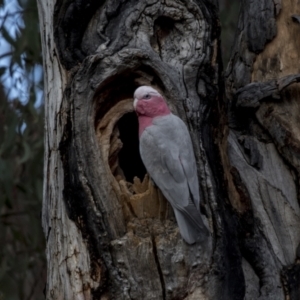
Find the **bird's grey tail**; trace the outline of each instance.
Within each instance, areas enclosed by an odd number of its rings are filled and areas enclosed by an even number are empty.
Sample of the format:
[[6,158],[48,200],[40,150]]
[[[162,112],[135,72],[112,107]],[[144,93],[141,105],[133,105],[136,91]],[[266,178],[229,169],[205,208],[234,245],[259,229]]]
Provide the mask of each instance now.
[[209,235],[209,231],[207,227],[203,222],[202,217],[198,210],[193,206],[184,209],[180,209],[174,208],[175,216],[178,224],[179,230],[183,238],[188,244],[192,244],[196,242],[205,240]]

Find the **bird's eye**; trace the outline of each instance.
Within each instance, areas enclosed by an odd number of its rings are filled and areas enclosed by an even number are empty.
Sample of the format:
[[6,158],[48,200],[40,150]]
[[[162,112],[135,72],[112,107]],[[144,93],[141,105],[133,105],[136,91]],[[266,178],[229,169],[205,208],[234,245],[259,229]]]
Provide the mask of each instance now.
[[150,94],[146,94],[146,96],[145,94],[143,98],[146,99],[150,99],[151,98]]

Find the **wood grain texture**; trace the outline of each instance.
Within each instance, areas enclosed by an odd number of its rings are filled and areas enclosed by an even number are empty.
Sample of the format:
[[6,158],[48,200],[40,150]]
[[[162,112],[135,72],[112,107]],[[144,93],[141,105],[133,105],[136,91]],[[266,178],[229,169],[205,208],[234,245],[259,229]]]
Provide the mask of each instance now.
[[[299,176],[299,138],[298,93],[299,69],[296,37],[299,29],[296,1],[288,1],[282,4],[279,0],[243,0],[231,59],[223,79],[220,51],[218,11],[217,1],[199,0],[126,0],[86,1],[59,0],[54,4],[49,0],[39,1],[45,72],[46,139],[43,225],[47,241],[48,279],[46,290],[46,299],[208,299],[219,300],[260,299],[269,300],[298,299],[299,257],[297,250],[300,241]],[[189,246],[182,240],[171,208],[141,166],[137,142],[133,139],[138,133],[136,117],[133,112],[132,97],[134,90],[141,85],[152,85],[164,96],[173,113],[181,117],[187,125],[190,132],[196,157],[201,199],[201,211],[211,230],[211,235],[205,242]]]
[[96,289],[99,285],[100,275],[99,268],[95,268],[94,276],[91,276],[90,267],[96,262],[91,262],[91,258],[85,241],[80,231],[73,221],[69,220],[63,198],[64,182],[64,176],[62,162],[59,149],[63,133],[62,129],[67,121],[66,107],[63,103],[63,93],[67,83],[68,75],[64,70],[61,65],[56,54],[55,46],[53,36],[53,19],[54,3],[51,1],[40,1],[38,4],[40,20],[43,20],[40,26],[43,49],[45,88],[45,113],[46,117],[45,126],[45,154],[44,177],[44,187],[42,221],[47,243],[46,253],[47,261],[47,275],[48,279],[46,289],[46,299],[91,299],[91,289]]
[[[64,212],[68,224],[53,224],[53,228],[65,238],[47,245],[50,278],[46,295],[50,299],[82,298],[144,299],[192,299],[199,295],[208,298],[208,276],[214,276],[221,286],[223,281],[210,270],[212,249],[211,238],[203,244],[189,246],[182,241],[170,206],[149,179],[128,181],[119,163],[119,153],[122,149],[119,124],[121,118],[132,111],[130,103],[134,89],[141,84],[151,84],[163,93],[174,113],[179,114],[189,125],[198,154],[197,158],[203,196],[202,205],[211,223],[216,210],[208,203],[216,203],[216,189],[212,189],[212,174],[201,136],[201,123],[207,123],[199,118],[199,106],[208,109],[209,101],[215,101],[219,89],[213,83],[218,81],[217,35],[212,32],[218,30],[213,22],[217,7],[210,3],[187,1],[150,1],[146,2],[130,1],[82,2],[58,1],[52,11],[47,12],[55,16],[49,25],[51,32],[44,32],[44,40],[53,39],[59,56],[58,66],[63,70],[63,76],[54,78],[61,84],[58,100],[50,93],[46,93],[51,106],[59,100],[60,104],[55,110],[46,111],[48,120],[54,119],[57,123],[48,127],[49,135],[55,133],[59,136],[57,156],[53,162],[59,170],[60,177],[46,183],[44,228],[50,227],[49,218],[56,219],[58,211]],[[69,239],[74,243],[77,260],[72,261],[72,268],[65,269],[58,265],[53,251],[58,243],[68,251],[60,253],[68,261]],[[45,63],[49,63],[58,57],[47,58],[54,53],[49,48],[45,48]],[[50,85],[45,87],[47,92],[58,88],[46,77]],[[76,272],[85,272],[86,278],[78,276],[77,283],[73,283]],[[198,83],[205,103],[201,104],[197,89]],[[65,233],[70,222],[76,232]],[[46,191],[53,186],[60,186],[53,194]],[[40,4],[41,13],[50,4]],[[64,277],[69,277],[70,285],[64,285]],[[47,166],[45,172],[52,174],[53,170]],[[55,203],[56,210],[49,206],[50,201]],[[52,146],[53,140],[47,137],[47,143]],[[85,266],[80,265],[80,260],[85,260]],[[77,290],[85,290],[81,295]],[[42,19],[51,17],[42,15]]]
[[[296,83],[299,77],[299,66],[296,56],[298,25],[292,21],[292,14],[297,12],[297,1],[265,1],[260,3],[261,7],[252,1],[244,1],[239,21],[237,36],[230,63],[227,69],[226,94],[229,103],[230,131],[228,138],[228,151],[230,163],[233,168],[231,172],[233,184],[237,188],[237,193],[231,193],[233,201],[238,209],[240,203],[247,203],[247,209],[239,210],[239,216],[242,228],[241,252],[246,261],[243,265],[246,281],[246,299],[293,299],[298,292],[297,284],[291,280],[290,274],[296,276],[297,265],[288,271],[287,267],[296,261],[296,250],[299,243],[299,204],[298,133],[299,127],[297,102],[299,89]],[[254,280],[250,267],[255,272],[259,280]]]

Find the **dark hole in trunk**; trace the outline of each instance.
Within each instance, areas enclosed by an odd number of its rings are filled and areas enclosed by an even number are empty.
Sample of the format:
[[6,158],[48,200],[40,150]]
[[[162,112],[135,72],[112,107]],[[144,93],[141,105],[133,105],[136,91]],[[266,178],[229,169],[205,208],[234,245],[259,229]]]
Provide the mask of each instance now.
[[133,179],[135,176],[142,180],[143,180],[146,173],[145,167],[141,159],[139,149],[138,126],[138,120],[135,112],[125,114],[117,123],[120,135],[119,137],[123,144],[123,146],[119,153],[119,163],[120,167],[125,175],[126,181],[133,183]]
[[158,18],[157,18],[154,23],[154,26],[156,30],[160,30],[159,31],[162,36],[167,36],[174,28],[175,21],[168,17],[162,16]]

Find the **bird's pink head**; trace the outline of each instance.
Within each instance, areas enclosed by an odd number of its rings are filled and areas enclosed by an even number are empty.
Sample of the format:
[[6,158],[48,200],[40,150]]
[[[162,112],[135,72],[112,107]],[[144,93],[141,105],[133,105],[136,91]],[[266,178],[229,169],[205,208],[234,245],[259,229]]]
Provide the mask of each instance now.
[[153,121],[153,118],[168,115],[171,113],[163,97],[156,90],[149,86],[140,86],[134,93],[134,108],[138,116],[139,122],[139,136],[141,136],[144,131],[147,127],[152,125]]
[[162,116],[170,114],[170,110],[167,105],[163,97],[156,90],[149,86],[140,86],[134,93],[134,102],[133,104],[136,111],[139,117],[142,116],[153,119],[155,117]]

